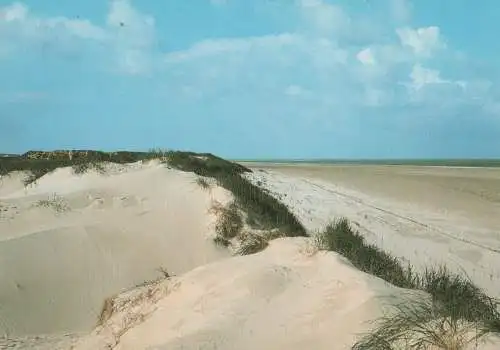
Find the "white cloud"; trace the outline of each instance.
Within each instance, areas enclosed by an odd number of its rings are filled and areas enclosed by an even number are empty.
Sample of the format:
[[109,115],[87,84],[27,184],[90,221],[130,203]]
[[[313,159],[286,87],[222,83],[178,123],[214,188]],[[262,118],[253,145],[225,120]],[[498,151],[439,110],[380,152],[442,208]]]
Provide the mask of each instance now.
[[411,82],[412,87],[418,90],[426,85],[431,84],[436,84],[445,83],[446,81],[441,78],[439,71],[422,67],[420,64],[415,64],[412,68],[412,70],[409,76],[410,76],[412,83]]
[[24,20],[27,16],[28,12],[28,8],[23,4],[19,3],[16,2],[11,5],[6,7],[2,9],[0,9],[0,22],[7,22],[20,21]]
[[111,4],[107,19],[108,32],[112,35],[112,42],[118,58],[119,69],[130,74],[139,74],[149,72],[151,67],[151,52],[155,44],[156,37],[155,32],[155,21],[153,17],[141,13],[134,8],[128,0],[114,0]]
[[415,90],[419,90],[428,85],[445,84],[453,85],[453,86],[461,88],[464,91],[467,87],[467,83],[462,80],[456,80],[443,79],[439,70],[431,69],[423,67],[421,64],[415,64],[412,68],[409,76],[411,80],[410,87]]
[[365,48],[357,53],[356,57],[362,64],[367,65],[373,65],[376,63],[375,58],[371,49],[369,48]]
[[426,57],[430,57],[438,49],[445,46],[441,40],[439,27],[433,26],[415,29],[407,28],[400,28],[396,30],[396,32],[400,39],[402,45],[410,47],[416,55]]
[[61,17],[44,18],[31,15],[28,8],[23,4],[19,3],[15,3],[11,5],[0,9],[0,25],[5,31],[12,29],[10,33],[14,34],[14,38],[5,38],[5,40],[20,40],[28,38],[35,39],[50,39],[54,34],[61,33],[79,38],[85,39],[104,40],[107,36],[105,30],[93,24],[88,20],[72,19]]
[[[53,17],[43,17],[30,13],[29,8],[23,4],[16,3],[0,9],[0,28],[5,34],[0,36],[0,53],[8,54],[16,51],[17,45],[28,40],[37,43],[51,43],[55,46],[61,47],[65,45],[75,46],[74,40],[83,40],[90,44],[105,44],[107,48],[116,59],[118,64],[111,65],[123,72],[133,74],[149,71],[150,55],[155,42],[155,22],[153,17],[142,14],[133,7],[128,0],[111,0],[106,26],[99,26],[88,20],[69,18],[61,16]],[[105,55],[111,56],[109,51]]]
[[[390,23],[386,23],[386,33],[392,32],[391,43],[384,37],[372,36],[370,42],[353,41],[348,39],[361,37],[366,41],[369,36],[364,35],[370,29],[356,17],[349,16],[341,7],[322,0],[296,0],[293,11],[299,10],[301,25],[289,27],[281,33],[250,37],[217,38],[200,40],[184,50],[164,53],[159,51],[156,45],[157,35],[154,17],[140,12],[126,0],[112,0],[110,5],[105,24],[101,26],[86,20],[71,19],[63,17],[44,18],[31,13],[26,6],[16,3],[0,10],[0,25],[10,30],[9,42],[3,42],[0,35],[0,53],[3,45],[13,45],[22,40],[45,40],[49,37],[63,34],[86,43],[100,43],[104,48],[99,59],[115,69],[128,74],[141,74],[153,72],[173,86],[189,87],[184,89],[173,87],[167,91],[174,93],[184,91],[185,96],[194,94],[200,98],[209,98],[219,92],[228,94],[239,89],[246,89],[252,93],[295,96],[308,94],[321,102],[324,109],[335,107],[338,114],[360,106],[380,106],[403,101],[427,87],[440,85],[463,90],[472,95],[469,82],[459,77],[455,80],[444,79],[438,69],[425,68],[421,63],[431,61],[445,48],[439,27],[435,26],[420,28],[403,27],[395,30]],[[407,0],[389,0],[392,7],[393,16],[402,22],[410,20],[411,8]],[[433,91],[438,95],[444,91]],[[45,32],[39,28],[51,29]]]

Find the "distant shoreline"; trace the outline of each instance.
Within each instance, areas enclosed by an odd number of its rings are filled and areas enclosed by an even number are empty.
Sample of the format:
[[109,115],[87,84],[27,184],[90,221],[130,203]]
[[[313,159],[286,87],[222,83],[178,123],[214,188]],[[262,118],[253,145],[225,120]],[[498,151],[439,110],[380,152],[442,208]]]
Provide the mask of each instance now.
[[359,160],[350,160],[344,159],[340,160],[332,159],[331,160],[325,159],[310,160],[278,159],[261,160],[253,159],[248,159],[244,160],[232,160],[241,163],[245,163],[277,165],[359,165],[404,166],[417,166],[440,167],[469,168],[495,168],[500,167],[500,159],[401,159]]

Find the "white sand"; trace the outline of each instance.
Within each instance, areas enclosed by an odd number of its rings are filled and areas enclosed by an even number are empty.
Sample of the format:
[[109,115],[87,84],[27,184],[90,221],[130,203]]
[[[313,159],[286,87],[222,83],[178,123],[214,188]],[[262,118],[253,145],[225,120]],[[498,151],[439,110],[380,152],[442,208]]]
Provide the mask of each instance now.
[[[168,169],[156,163],[143,166],[137,164],[119,168],[107,176],[91,173],[76,177],[70,168],[59,169],[41,178],[37,185],[23,189],[19,173],[3,180],[0,201],[5,210],[1,212],[0,227],[0,334],[16,335],[89,330],[94,326],[105,298],[142,282],[159,276],[158,268],[165,267],[170,273],[181,274],[198,266],[229,256],[226,251],[215,246],[209,236],[213,229],[213,216],[207,212],[213,198],[225,203],[230,197],[226,190],[214,187],[211,192],[202,190],[195,182],[196,175]],[[71,210],[60,213],[50,208],[33,207],[37,200],[51,198],[55,192]]]
[[[396,303],[410,292],[392,286],[379,279],[356,270],[340,256],[332,252],[315,252],[306,238],[286,238],[273,241],[267,249],[255,255],[227,258],[228,252],[215,247],[207,237],[214,219],[206,213],[212,196],[223,202],[230,200],[230,195],[219,188],[214,188],[211,195],[194,184],[195,175],[170,170],[154,164],[148,166],[132,166],[122,173],[104,177],[92,174],[77,178],[65,168],[43,178],[38,185],[25,191],[13,181],[1,193],[0,202],[7,204],[10,219],[2,219],[0,226],[0,282],[0,292],[2,327],[13,334],[40,332],[84,330],[95,320],[104,299],[122,289],[156,276],[153,269],[163,265],[178,276],[162,282],[126,291],[114,298],[111,317],[89,334],[80,336],[41,336],[0,342],[16,349],[138,350],[142,349],[175,350],[215,349],[224,350],[267,349],[271,350],[334,349],[349,349],[360,334],[370,328],[369,321],[378,317],[388,304]],[[287,195],[284,200],[310,230],[322,228],[333,215],[364,215],[368,207],[359,202],[361,194],[353,200],[325,184],[276,173],[259,173],[251,176],[255,181],[264,181],[266,187]],[[72,211],[56,215],[48,209],[30,208],[31,203],[52,193],[64,196]],[[374,225],[373,232],[392,233],[386,226]],[[431,252],[440,243],[427,240],[425,248]],[[480,349],[497,349],[498,343]]]
[[[471,174],[437,173],[431,184],[419,184],[419,177],[412,178],[412,182],[400,180],[393,172],[403,172],[404,167],[392,167],[388,170],[382,167],[353,167],[347,170],[342,167],[284,167],[258,168],[246,177],[267,189],[282,200],[307,228],[311,232],[322,230],[333,218],[347,217],[357,230],[370,242],[420,269],[426,266],[436,266],[443,264],[461,275],[466,274],[478,285],[485,289],[490,296],[500,298],[500,203],[486,200],[475,195],[454,190],[445,191],[439,186],[433,184],[438,181],[448,185],[456,178],[463,177],[459,189],[481,181],[478,171],[488,181],[497,181],[491,184],[493,192],[484,194],[498,197],[500,193],[500,169],[470,170]],[[411,172],[436,172],[435,169],[418,169]]]
[[[254,255],[235,258],[198,268],[171,282],[170,290],[162,292],[164,296],[152,309],[150,303],[143,301],[137,306],[114,316],[105,328],[98,330],[77,349],[106,349],[107,345],[116,345],[116,350],[155,349],[174,350],[215,349],[219,350],[282,349],[296,350],[311,349],[348,349],[355,341],[358,333],[367,328],[366,321],[379,314],[379,301],[374,298],[401,294],[399,290],[388,286],[385,282],[357,271],[336,254],[329,253],[307,254],[308,247],[304,238],[274,240],[265,251]],[[122,333],[124,319],[134,319],[131,309],[136,313],[143,313],[145,320],[125,333],[117,341],[116,334]]]

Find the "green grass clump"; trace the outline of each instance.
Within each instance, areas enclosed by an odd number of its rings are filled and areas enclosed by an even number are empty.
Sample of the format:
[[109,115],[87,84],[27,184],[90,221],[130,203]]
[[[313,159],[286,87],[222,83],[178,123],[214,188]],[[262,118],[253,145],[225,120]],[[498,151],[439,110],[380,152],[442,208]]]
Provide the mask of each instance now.
[[375,246],[366,244],[363,237],[358,233],[352,230],[347,219],[342,218],[327,226],[326,229],[315,237],[320,248],[326,250],[335,251],[348,259],[354,266],[363,271],[376,276],[385,280],[396,286],[404,288],[414,288],[417,282],[417,277],[411,268],[404,268],[396,258],[381,250]]
[[[398,306],[396,312],[380,320],[380,326],[355,345],[354,349],[392,349],[403,341],[409,341],[409,349],[427,349],[430,340],[435,341],[435,346],[441,346],[445,340],[451,344],[476,340],[475,335],[482,336],[488,332],[500,333],[500,314],[498,310],[498,301],[488,296],[468,279],[450,272],[444,267],[428,269],[422,274],[417,274],[411,266],[405,267],[395,258],[376,247],[366,243],[363,237],[353,230],[346,219],[340,219],[331,224],[315,237],[317,246],[321,249],[334,251],[345,257],[358,269],[381,278],[395,286],[427,292],[431,296],[428,303],[422,300],[408,301]],[[464,347],[437,347],[444,349],[461,349]],[[476,330],[472,336],[468,330],[472,328]]]

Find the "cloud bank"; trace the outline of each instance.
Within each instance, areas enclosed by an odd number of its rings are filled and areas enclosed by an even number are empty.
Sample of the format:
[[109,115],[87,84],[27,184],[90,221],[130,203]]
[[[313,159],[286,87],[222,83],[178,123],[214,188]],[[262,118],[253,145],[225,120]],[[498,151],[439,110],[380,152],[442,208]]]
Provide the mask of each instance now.
[[[27,135],[35,134],[28,115],[36,105],[48,112],[38,113],[36,125],[42,125],[41,119],[58,122],[62,133],[70,134],[83,129],[72,139],[81,146],[140,148],[156,146],[199,148],[237,157],[365,157],[500,156],[500,122],[497,81],[485,74],[472,74],[464,68],[478,64],[477,58],[451,45],[437,23],[425,26],[412,25],[415,4],[405,0],[360,1],[356,8],[320,0],[281,2],[256,1],[252,36],[229,27],[225,35],[203,37],[184,34],[193,30],[178,23],[175,33],[166,31],[161,13],[169,9],[165,3],[159,13],[142,12],[139,1],[113,0],[106,15],[90,19],[41,14],[18,1],[0,9],[0,61],[7,67],[29,67],[26,71],[42,80],[54,79],[54,83],[39,83],[30,78],[24,83],[0,82],[0,136],[10,134],[0,144],[7,151],[36,146],[25,137],[17,143],[6,128],[21,130]],[[208,1],[199,18],[214,16],[238,16],[241,1]],[[70,137],[54,136],[50,142],[34,137],[45,146],[72,146]],[[110,134],[121,124],[122,139],[130,140],[131,145]],[[45,96],[50,100],[57,100],[57,108],[43,101]],[[92,122],[100,122],[100,131],[87,126]],[[267,25],[271,29],[262,35],[257,29]],[[276,21],[277,8],[287,16]],[[82,120],[82,109],[91,115]]]

